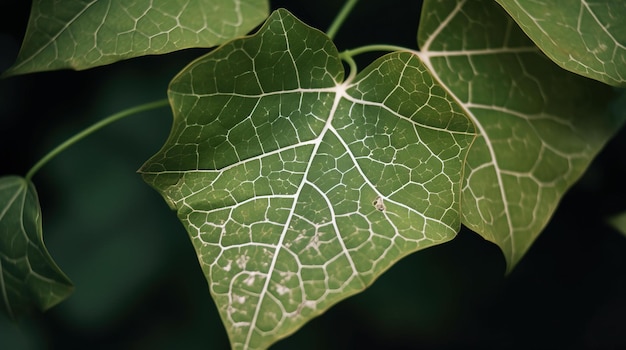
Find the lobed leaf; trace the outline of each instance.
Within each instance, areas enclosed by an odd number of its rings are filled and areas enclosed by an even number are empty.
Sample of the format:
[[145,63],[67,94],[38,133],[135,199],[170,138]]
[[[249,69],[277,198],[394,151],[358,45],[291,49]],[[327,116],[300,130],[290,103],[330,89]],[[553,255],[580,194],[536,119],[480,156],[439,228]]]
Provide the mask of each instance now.
[[45,310],[57,304],[69,296],[73,290],[71,282],[52,260],[43,242],[41,220],[41,212],[35,187],[32,183],[23,178],[15,176],[5,176],[0,178],[0,294],[2,298],[2,309],[9,317],[14,318],[34,307]]
[[248,32],[263,21],[268,16],[269,6],[267,0],[200,0],[196,1],[100,0],[74,0],[56,1],[34,0],[25,37],[16,62],[4,75],[11,75],[70,68],[81,70],[103,65],[138,56],[166,53],[192,47],[213,47]]
[[566,3],[557,0],[541,1],[498,0],[499,4],[508,12],[524,31],[545,53],[550,58],[562,67],[572,72],[616,86],[626,86],[626,2],[610,0],[585,0],[571,1]]
[[504,253],[509,271],[515,266],[548,222],[564,193],[581,175],[605,143],[623,123],[625,115],[613,115],[609,108],[609,102],[614,94],[612,88],[563,70],[544,56],[511,19],[492,1],[448,1],[425,1],[418,34],[418,42],[422,50],[421,56],[429,68],[468,112],[477,129],[478,137],[470,149],[465,166],[465,180],[462,203],[464,224],[501,248]]
[[452,239],[460,228],[460,185],[466,151],[475,137],[473,125],[458,105],[412,52],[394,53],[381,57],[358,75],[343,81],[344,71],[337,50],[326,35],[303,24],[285,10],[277,10],[255,35],[228,43],[189,65],[171,82],[169,95],[174,114],[173,128],[165,146],[140,169],[145,181],[159,191],[185,224],[234,348],[261,349],[288,335],[341,300],[364,289],[396,261],[413,252]]

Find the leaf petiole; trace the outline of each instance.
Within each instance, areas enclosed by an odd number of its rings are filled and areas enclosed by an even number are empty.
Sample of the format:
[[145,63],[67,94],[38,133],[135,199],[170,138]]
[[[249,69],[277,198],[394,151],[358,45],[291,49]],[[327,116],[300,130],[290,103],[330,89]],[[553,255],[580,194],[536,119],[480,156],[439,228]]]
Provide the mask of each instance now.
[[368,45],[348,50],[343,51],[341,54],[342,57],[350,56],[350,57],[369,52],[384,51],[392,52],[399,51],[417,53],[417,51],[405,47],[393,45],[379,44],[375,45]]
[[26,180],[30,181],[34,174],[50,160],[63,151],[77,142],[96,131],[116,121],[131,115],[150,110],[166,106],[169,104],[168,98],[140,105],[118,112],[107,117],[94,124],[68,139],[48,153],[35,164],[28,172],[25,177]]
[[406,51],[416,53],[416,51],[406,48],[400,46],[388,45],[384,45],[369,45],[348,50],[341,52],[339,56],[343,61],[347,63],[350,69],[349,75],[345,81],[348,82],[352,81],[356,75],[357,71],[357,67],[353,57],[357,55],[369,52],[382,51],[388,51],[392,52],[397,51]]
[[325,34],[332,40],[335,36],[341,26],[356,4],[359,0],[347,0],[346,2],[336,17],[331,24],[329,28]]

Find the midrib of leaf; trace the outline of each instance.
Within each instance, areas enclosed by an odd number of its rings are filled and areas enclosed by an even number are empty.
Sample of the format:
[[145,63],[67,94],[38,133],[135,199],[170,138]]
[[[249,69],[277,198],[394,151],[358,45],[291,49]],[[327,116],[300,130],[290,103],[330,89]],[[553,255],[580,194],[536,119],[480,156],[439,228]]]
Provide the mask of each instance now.
[[[355,98],[348,94],[347,90],[357,85],[346,79],[343,83],[339,83],[334,87],[329,88],[307,89],[300,88],[296,89],[256,94],[219,93],[208,95],[196,94],[197,98],[220,96],[233,96],[260,99],[264,97],[295,94],[330,93],[335,94],[333,105],[323,128],[318,136],[310,140],[302,140],[295,144],[270,150],[261,149],[259,154],[241,159],[234,163],[223,167],[215,167],[215,169],[201,169],[181,170],[148,171],[142,170],[141,173],[147,175],[181,175],[193,173],[200,174],[216,174],[215,182],[226,175],[227,171],[245,164],[270,156],[279,154],[287,150],[292,150],[311,145],[313,149],[310,154],[316,154],[319,147],[327,133],[331,133],[336,137],[352,160],[357,166],[357,170],[367,184],[376,190],[376,187],[365,174],[358,161],[351,152],[349,146],[332,125],[339,102],[343,100],[356,104],[380,107],[400,119],[415,123],[404,116],[397,113],[383,104]],[[304,184],[312,184],[307,179],[314,157],[311,157],[303,174],[303,179],[296,193],[292,195],[282,196],[273,194],[265,197],[270,198],[282,197],[291,199],[298,198]],[[474,133],[447,130],[424,124],[415,124],[422,128],[438,131],[443,131],[455,134],[470,136]],[[196,193],[192,193],[172,203],[173,207],[179,209],[183,207],[188,199]],[[409,210],[414,210],[400,202],[386,198],[385,202],[392,203]],[[236,203],[231,206],[221,207],[219,209],[239,206],[246,201]],[[436,221],[452,230],[456,230],[443,221]],[[264,196],[254,196],[250,200],[264,198]],[[406,50],[420,56],[421,52]],[[474,106],[471,104],[458,103],[462,106]],[[293,211],[289,216],[288,222],[292,218]],[[384,195],[377,191],[377,195]],[[393,193],[385,196],[390,197]],[[468,111],[468,116],[472,115]],[[311,185],[317,189],[316,185]]]
[[[269,287],[271,281],[271,277],[275,271],[275,266],[280,252],[283,248],[285,238],[290,227],[298,204],[302,189],[306,185],[313,187],[326,202],[331,212],[331,217],[335,217],[334,210],[332,205],[322,191],[314,184],[307,180],[309,173],[315,157],[311,156],[304,172],[302,176],[302,180],[292,199],[293,201],[292,206],[275,249],[264,284],[259,297],[258,307],[255,310],[248,332],[244,348],[247,348],[251,342],[251,339],[256,330],[258,316],[262,309],[260,306],[264,303]],[[329,90],[335,92],[335,96],[330,114],[319,136],[312,142],[313,146],[312,155],[316,154],[326,133],[332,129],[333,116],[337,109],[343,94],[343,84],[336,87],[338,88],[321,89],[325,91]],[[334,230],[337,234],[338,241],[344,254],[349,261],[352,272],[352,278],[358,275],[355,264],[349,252],[339,234],[339,230],[334,221],[333,222]],[[295,65],[295,60],[289,50],[288,51],[294,64],[294,69],[297,75],[299,71]],[[315,92],[315,90],[309,90],[306,92]],[[301,147],[297,143],[294,147]],[[365,286],[362,280],[360,285]],[[284,24],[285,23],[281,22],[285,31]],[[300,81],[298,76],[298,83]]]
[[[466,0],[461,0],[463,1],[458,1],[454,9],[448,14],[444,20],[440,21],[440,25],[431,33],[424,43],[420,48],[420,51],[416,51],[413,53],[420,55],[429,55],[430,47],[433,42],[440,34],[442,30],[448,26],[448,25],[456,15],[462,8]],[[438,75],[436,75],[435,71],[430,64],[430,60],[422,60],[429,68],[436,78],[439,79]]]

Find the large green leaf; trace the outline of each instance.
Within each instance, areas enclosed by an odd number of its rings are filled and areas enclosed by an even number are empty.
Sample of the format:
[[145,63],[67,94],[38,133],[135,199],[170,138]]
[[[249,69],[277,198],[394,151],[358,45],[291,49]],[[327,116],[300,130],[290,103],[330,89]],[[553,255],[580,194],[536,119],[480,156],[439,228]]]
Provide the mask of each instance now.
[[551,0],[543,1],[497,0],[510,14],[532,40],[553,60],[567,70],[616,86],[626,86],[626,1],[620,0],[583,0],[567,1]]
[[60,1],[34,0],[26,34],[16,62],[5,74],[9,75],[70,68],[79,70],[108,64],[121,60],[144,55],[161,54],[192,47],[212,47],[248,32],[264,20],[268,16],[269,6],[267,0],[203,0],[191,1],[107,0],[68,0]]
[[305,25],[282,9],[274,13],[256,35],[229,43],[191,64],[171,82],[169,94],[174,113],[173,129],[163,148],[141,168],[144,179],[161,193],[187,228],[234,348],[265,348],[341,300],[364,289],[397,260],[412,252],[453,239],[460,226],[460,187],[464,156],[475,136],[472,123],[413,53],[393,53],[380,58],[361,73],[343,82],[343,67],[333,43],[322,33]]
[[43,242],[41,220],[41,211],[36,191],[33,184],[23,178],[15,176],[0,177],[0,294],[2,298],[1,310],[13,318],[35,306],[41,310],[45,310],[55,305],[69,296],[73,292],[73,287],[70,281],[54,262],[48,253]]
[[514,267],[547,223],[565,192],[580,176],[603,145],[614,133],[624,120],[624,112],[619,116],[611,115],[608,102],[613,94],[611,87],[565,71],[546,58],[509,17],[492,1],[448,1],[425,1],[421,19],[418,41],[426,64],[470,113],[479,134],[468,155],[463,192],[463,223],[487,239],[496,243],[503,251],[510,269]]

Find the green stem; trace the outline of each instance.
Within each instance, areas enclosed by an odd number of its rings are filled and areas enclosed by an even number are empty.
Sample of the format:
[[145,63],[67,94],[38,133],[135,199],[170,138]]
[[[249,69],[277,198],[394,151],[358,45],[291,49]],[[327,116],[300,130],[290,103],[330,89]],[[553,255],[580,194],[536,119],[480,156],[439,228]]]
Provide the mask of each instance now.
[[330,39],[334,39],[339,29],[354,7],[359,0],[347,0],[346,2],[330,26],[326,33]]
[[36,163],[28,172],[25,177],[29,181],[40,168],[44,166],[47,162],[72,145],[77,142],[96,131],[116,121],[137,113],[166,106],[170,102],[166,99],[156,101],[133,107],[109,116],[75,135],[64,142],[52,150]]
[[346,78],[344,82],[348,84],[353,80],[356,75],[357,71],[357,66],[355,61],[349,51],[345,51],[340,54],[340,58],[345,62],[347,63],[350,69],[349,76]]
[[348,56],[354,56],[365,53],[369,52],[382,51],[388,51],[392,52],[397,51],[407,51],[414,52],[416,51],[401,46],[381,44],[375,45],[369,45],[348,50],[344,51],[341,55]]
[[414,51],[400,46],[380,44],[378,45],[369,45],[348,50],[346,50],[340,53],[340,58],[349,65],[350,71],[349,75],[345,81],[350,82],[355,77],[357,70],[356,62],[354,61],[353,57],[357,55],[369,52],[380,51],[405,51],[416,52]]

